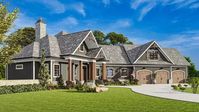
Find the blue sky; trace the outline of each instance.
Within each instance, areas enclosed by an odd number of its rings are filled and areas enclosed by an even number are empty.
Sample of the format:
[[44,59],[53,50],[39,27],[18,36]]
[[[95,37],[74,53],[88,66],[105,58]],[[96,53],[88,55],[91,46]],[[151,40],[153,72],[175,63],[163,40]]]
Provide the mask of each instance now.
[[41,17],[46,21],[47,25],[48,34],[53,35],[60,31],[73,32],[81,30],[89,29],[94,30],[100,30],[106,33],[113,31],[123,34],[136,44],[140,44],[144,43],[148,41],[155,40],[163,47],[170,47],[178,49],[184,56],[188,56],[192,58],[192,59],[199,70],[199,4],[199,0],[7,0],[9,4],[9,9],[12,10],[15,8],[20,8],[20,13],[18,18],[15,22],[14,29],[29,26],[34,26],[35,21],[40,17]]

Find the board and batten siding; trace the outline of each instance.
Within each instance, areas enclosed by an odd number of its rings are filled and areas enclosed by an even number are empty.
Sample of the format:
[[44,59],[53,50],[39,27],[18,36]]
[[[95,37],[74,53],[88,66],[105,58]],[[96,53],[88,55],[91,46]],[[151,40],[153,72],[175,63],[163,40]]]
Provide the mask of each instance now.
[[[10,80],[14,79],[12,80],[17,79],[33,79],[33,62],[25,62],[21,63],[13,63],[8,65],[8,78],[7,76],[8,80]],[[23,69],[21,69],[17,70],[16,67],[17,64],[23,64]]]

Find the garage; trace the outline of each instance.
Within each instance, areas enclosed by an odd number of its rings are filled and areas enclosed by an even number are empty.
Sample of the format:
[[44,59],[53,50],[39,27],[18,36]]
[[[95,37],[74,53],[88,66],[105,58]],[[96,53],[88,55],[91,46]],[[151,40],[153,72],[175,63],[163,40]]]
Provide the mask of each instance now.
[[152,71],[148,70],[140,70],[138,71],[137,72],[136,79],[140,80],[138,82],[138,84],[151,84],[151,79]]
[[176,70],[172,72],[172,75],[173,83],[183,83],[185,78],[185,72],[181,70]]
[[169,72],[166,70],[159,70],[155,72],[156,76],[156,84],[167,84],[168,82],[169,76]]

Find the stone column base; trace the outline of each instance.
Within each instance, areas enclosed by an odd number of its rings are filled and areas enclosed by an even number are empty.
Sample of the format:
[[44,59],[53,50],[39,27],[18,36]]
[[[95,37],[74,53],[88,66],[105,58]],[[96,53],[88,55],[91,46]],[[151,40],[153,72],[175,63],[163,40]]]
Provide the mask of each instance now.
[[173,82],[173,80],[171,79],[169,79],[169,84],[172,84]]

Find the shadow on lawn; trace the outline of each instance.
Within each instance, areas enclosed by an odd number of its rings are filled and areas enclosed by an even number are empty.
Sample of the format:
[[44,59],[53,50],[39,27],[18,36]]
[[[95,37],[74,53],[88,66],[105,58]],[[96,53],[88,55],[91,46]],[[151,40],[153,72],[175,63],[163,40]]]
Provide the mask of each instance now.
[[61,90],[63,91],[58,91],[60,92],[73,93],[79,93],[90,94],[88,93],[92,94],[91,93],[93,94],[97,92],[86,92],[74,90]]

